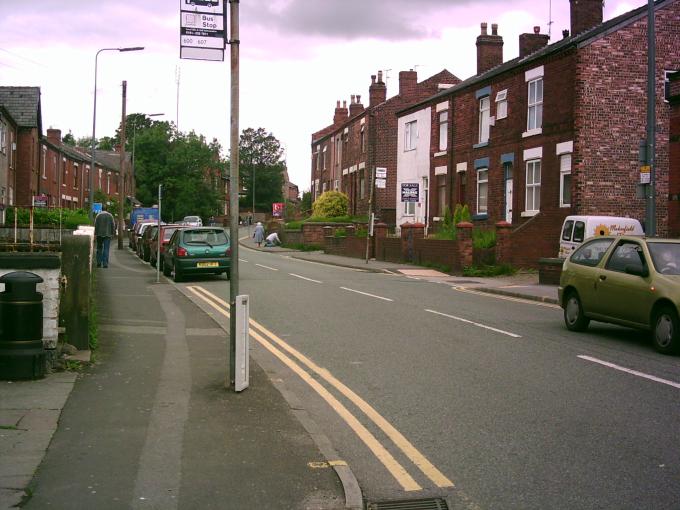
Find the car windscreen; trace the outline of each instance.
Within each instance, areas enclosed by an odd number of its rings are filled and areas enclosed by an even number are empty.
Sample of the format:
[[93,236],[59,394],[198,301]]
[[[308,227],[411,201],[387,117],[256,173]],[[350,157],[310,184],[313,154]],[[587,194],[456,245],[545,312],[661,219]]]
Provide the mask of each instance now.
[[180,227],[176,227],[174,228],[166,228],[162,231],[164,232],[163,236],[163,240],[165,241],[169,241],[172,236],[172,234]]
[[187,244],[208,244],[212,246],[226,244],[228,243],[228,238],[224,230],[219,229],[211,230],[196,230],[188,229],[183,232],[183,242]]
[[656,242],[648,242],[648,248],[650,252],[654,266],[657,272],[664,274],[680,275],[680,243]]
[[200,220],[201,219],[197,216],[188,216],[184,218],[183,221],[188,222],[196,222]]

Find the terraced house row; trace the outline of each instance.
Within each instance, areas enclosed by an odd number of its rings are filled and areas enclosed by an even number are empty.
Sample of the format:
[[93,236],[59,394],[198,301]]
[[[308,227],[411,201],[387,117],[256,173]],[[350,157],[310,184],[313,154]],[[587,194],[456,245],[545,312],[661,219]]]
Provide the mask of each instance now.
[[[370,171],[374,168],[386,168],[385,188],[376,189],[378,218],[398,231],[403,223],[423,223],[428,230],[436,229],[446,209],[459,203],[469,205],[475,226],[491,228],[500,221],[511,223],[512,263],[534,267],[538,258],[556,256],[562,219],[568,214],[593,214],[626,216],[644,220],[646,202],[635,193],[640,179],[639,145],[646,131],[647,10],[644,6],[604,22],[602,0],[570,0],[571,27],[554,43],[537,27],[519,36],[519,57],[503,62],[503,41],[498,25],[483,23],[477,41],[477,74],[463,81],[445,71],[425,81],[412,83],[419,94],[403,94],[400,72],[400,95],[363,109],[354,96],[349,113],[338,107],[333,125],[312,135],[312,189],[315,196],[327,189],[339,189],[349,195],[353,213],[364,213],[370,188]],[[680,236],[680,155],[678,149],[678,90],[680,63],[680,0],[660,0],[655,3],[656,66],[656,142],[657,234],[665,236]],[[377,112],[392,102],[397,106],[380,118]],[[419,100],[418,96],[436,88],[440,90]],[[402,201],[407,195],[417,201]]]
[[[50,129],[43,135],[41,108],[41,95],[39,87],[0,87],[0,224],[4,224],[6,207],[30,207],[35,197],[47,197],[48,207],[86,208],[89,200],[91,153],[89,148],[75,148],[63,143],[60,129]],[[120,153],[111,151],[95,151],[95,172],[93,176],[94,190],[100,190],[109,197],[119,199],[121,195],[119,187],[120,163]],[[134,197],[134,180],[128,172],[126,179],[124,196]]]

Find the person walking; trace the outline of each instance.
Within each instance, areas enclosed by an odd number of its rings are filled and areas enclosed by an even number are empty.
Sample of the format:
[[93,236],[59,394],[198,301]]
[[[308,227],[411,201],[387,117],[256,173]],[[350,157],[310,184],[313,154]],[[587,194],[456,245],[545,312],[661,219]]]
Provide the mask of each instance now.
[[253,237],[259,248],[265,237],[265,231],[263,226],[261,222],[257,222],[257,224],[254,230]]
[[97,267],[102,267],[107,268],[109,260],[109,251],[111,238],[116,234],[116,226],[114,218],[111,213],[106,210],[104,205],[102,205],[102,211],[98,213],[95,219],[94,235],[95,235],[97,246]]

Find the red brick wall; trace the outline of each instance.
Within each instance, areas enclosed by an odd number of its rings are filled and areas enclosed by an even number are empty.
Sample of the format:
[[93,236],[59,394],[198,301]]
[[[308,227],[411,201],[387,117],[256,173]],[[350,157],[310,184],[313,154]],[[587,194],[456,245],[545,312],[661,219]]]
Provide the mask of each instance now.
[[669,235],[672,237],[680,237],[680,74],[675,79],[671,81],[671,92],[669,124],[669,192],[670,198],[668,207],[669,225]]
[[457,241],[449,240],[420,239],[415,240],[415,263],[422,265],[426,265],[430,263],[447,266],[451,271],[460,269]]
[[380,260],[398,263],[403,262],[401,243],[401,239],[394,237],[386,237],[382,238],[376,238],[376,242],[375,259]]
[[[645,137],[646,121],[646,77],[647,69],[646,16],[639,20],[599,39],[579,51],[576,74],[575,126],[576,130],[573,178],[576,182],[574,209],[580,214],[601,214],[633,217],[643,220],[645,208],[644,199],[636,199],[635,188],[639,180],[638,143]],[[663,236],[669,233],[669,210],[667,197],[669,192],[669,104],[663,101],[663,70],[677,68],[680,57],[680,3],[670,2],[656,12],[656,33],[657,91],[656,124],[657,234]]]
[[302,225],[303,239],[304,244],[308,245],[312,245],[323,246],[324,242],[324,224],[320,223],[306,223]]
[[[356,237],[357,236],[337,237],[332,237],[325,237],[325,253],[333,255],[337,255],[355,258],[365,258],[366,254],[366,238]],[[369,257],[373,256],[372,241],[371,239],[369,247]]]

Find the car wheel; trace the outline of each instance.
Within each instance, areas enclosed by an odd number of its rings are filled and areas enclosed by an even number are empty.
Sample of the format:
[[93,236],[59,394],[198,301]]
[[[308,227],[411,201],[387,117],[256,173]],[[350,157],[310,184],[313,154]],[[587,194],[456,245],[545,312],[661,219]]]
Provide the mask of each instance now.
[[579,297],[576,292],[573,291],[567,296],[564,308],[564,320],[567,328],[571,331],[583,331],[587,329],[590,321],[584,314],[582,305]]
[[156,266],[156,259],[150,257],[150,260],[149,261],[151,266],[155,268]]
[[226,272],[225,270],[225,275],[228,280],[231,280],[231,272],[232,271],[228,270]]
[[170,267],[164,263],[163,259],[161,259],[161,269],[163,273],[164,276],[169,277],[170,277],[171,274]]
[[175,264],[174,271],[174,276],[173,278],[175,282],[180,282],[182,279],[182,274],[178,267]]
[[667,305],[660,308],[654,317],[653,328],[653,336],[654,346],[657,351],[664,354],[674,354],[680,352],[680,322],[677,312],[672,306]]

